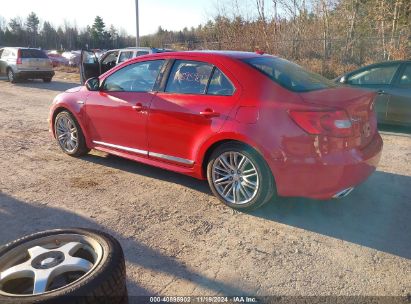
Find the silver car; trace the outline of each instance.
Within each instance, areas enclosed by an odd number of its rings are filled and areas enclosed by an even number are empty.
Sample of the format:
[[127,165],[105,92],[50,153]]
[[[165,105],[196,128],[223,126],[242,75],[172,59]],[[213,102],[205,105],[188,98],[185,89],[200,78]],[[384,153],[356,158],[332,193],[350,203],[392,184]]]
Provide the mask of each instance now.
[[45,53],[44,51],[38,49],[30,48],[11,47],[8,47],[0,49],[0,75],[7,75],[8,79],[12,84],[19,80],[30,79],[43,79],[44,82],[50,82],[54,75],[52,62]]

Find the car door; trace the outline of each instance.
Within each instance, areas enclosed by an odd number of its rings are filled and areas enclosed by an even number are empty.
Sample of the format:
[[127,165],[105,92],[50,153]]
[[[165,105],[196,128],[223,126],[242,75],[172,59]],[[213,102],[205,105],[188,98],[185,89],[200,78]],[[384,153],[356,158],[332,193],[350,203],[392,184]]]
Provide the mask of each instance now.
[[[219,132],[222,126],[239,97],[240,91],[235,89],[239,87],[234,79],[230,80],[214,64],[198,61],[178,59],[171,63],[168,80],[163,82],[163,87],[154,98],[151,105],[148,126],[149,156],[164,161],[186,166],[193,166],[197,151],[202,143],[213,134]],[[218,81],[222,82],[220,86],[216,85]]]
[[394,82],[390,98],[388,105],[387,117],[387,121],[393,123],[397,124],[401,124],[411,126],[411,63],[407,63],[402,66],[400,71]]
[[392,86],[393,81],[400,65],[399,63],[390,63],[384,64],[374,65],[367,67],[349,75],[347,78],[347,84],[369,90],[375,91],[377,94],[375,101],[375,107],[377,115],[378,123],[387,123],[387,115],[388,105],[390,98],[393,93]]
[[89,78],[96,77],[100,76],[100,68],[99,61],[94,51],[88,50],[83,50],[81,51],[80,62],[80,78],[81,84],[84,84]]
[[154,86],[164,61],[162,60],[154,60],[129,64],[106,77],[102,82],[100,90],[90,92],[85,105],[85,110],[87,118],[87,128],[90,136],[95,145],[108,148],[112,148],[126,152],[142,155],[147,155],[147,146],[146,127],[149,107],[154,95]]

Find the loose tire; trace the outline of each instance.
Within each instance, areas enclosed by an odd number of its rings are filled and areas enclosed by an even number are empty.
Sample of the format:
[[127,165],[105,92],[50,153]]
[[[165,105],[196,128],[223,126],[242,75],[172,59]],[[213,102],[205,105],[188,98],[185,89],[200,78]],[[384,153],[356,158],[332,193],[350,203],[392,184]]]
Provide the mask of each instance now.
[[128,303],[124,255],[120,244],[110,235],[95,230],[74,228],[72,229],[57,229],[33,234],[14,241],[0,248],[0,303],[25,304],[29,303],[46,304],[57,303],[61,304],[106,303]]
[[207,176],[210,187],[215,196],[225,204],[232,208],[240,210],[246,210],[255,209],[261,206],[267,202],[274,196],[275,192],[274,180],[266,162],[255,150],[246,145],[236,142],[231,142],[220,146],[214,150],[210,157],[207,168]]
[[58,113],[55,119],[54,126],[55,137],[59,146],[63,151],[65,153],[71,156],[78,157],[87,154],[90,150],[86,144],[84,135],[80,126],[77,121],[72,114],[67,111],[63,111]]
[[16,77],[12,69],[10,67],[7,71],[7,73],[8,79],[10,83],[16,83]]

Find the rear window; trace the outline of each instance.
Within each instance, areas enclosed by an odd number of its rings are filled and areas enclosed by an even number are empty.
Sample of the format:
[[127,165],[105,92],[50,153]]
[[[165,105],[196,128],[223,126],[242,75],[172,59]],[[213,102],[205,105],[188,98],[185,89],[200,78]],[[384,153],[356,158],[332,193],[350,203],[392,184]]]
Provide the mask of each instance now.
[[263,57],[255,57],[242,60],[269,77],[272,80],[289,90],[296,92],[306,92],[310,91],[336,87],[336,84],[320,75],[306,70],[298,65],[281,58],[265,56]]
[[48,58],[46,54],[43,51],[35,49],[21,49],[21,58],[43,58],[47,59]]

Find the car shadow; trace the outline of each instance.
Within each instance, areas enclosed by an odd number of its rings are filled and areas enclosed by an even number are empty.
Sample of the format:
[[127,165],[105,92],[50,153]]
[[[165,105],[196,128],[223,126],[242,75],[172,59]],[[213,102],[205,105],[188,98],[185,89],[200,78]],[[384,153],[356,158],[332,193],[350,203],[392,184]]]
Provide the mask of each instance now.
[[375,172],[367,181],[356,189],[348,196],[339,200],[322,201],[297,198],[282,198],[270,203],[258,210],[249,213],[250,215],[314,232],[406,258],[411,260],[411,177],[382,172]]
[[[88,218],[66,209],[56,208],[39,203],[30,203],[19,200],[0,192],[0,246],[23,236],[37,232],[51,229],[77,227],[97,229],[108,233],[117,238],[123,249],[125,256],[126,262],[139,266],[141,268],[147,269],[159,274],[164,274],[189,281],[197,285],[212,291],[214,294],[221,293],[231,295],[247,295],[250,293],[236,287],[215,279],[209,278],[189,268],[175,258],[164,255],[129,236],[124,236]],[[139,299],[134,296],[151,296],[156,295],[155,291],[149,290],[139,285],[128,278],[127,285],[129,296],[132,303],[139,303]]]
[[[411,177],[395,174],[377,171],[364,183],[358,187],[347,197],[337,200],[322,201],[299,198],[280,198],[255,211],[246,212],[250,215],[300,228],[357,244],[410,259],[411,259],[411,244],[410,240],[411,230]],[[83,160],[110,167],[128,172],[182,185],[207,194],[212,195],[207,183],[187,176],[135,162],[111,155],[105,157],[89,154]]]
[[25,80],[27,81],[23,81],[15,83],[14,85],[18,87],[33,88],[52,91],[61,92],[65,91],[74,87],[80,86],[80,84],[79,83],[71,82],[66,82],[57,80],[53,80],[49,83],[46,83],[41,80]]
[[211,191],[209,188],[207,181],[201,180],[188,176],[163,169],[147,165],[109,154],[102,156],[94,154],[88,154],[85,156],[81,157],[82,160],[94,163],[100,165],[124,171],[130,173],[144,176],[177,184],[182,185],[200,192],[207,194],[212,195]]

